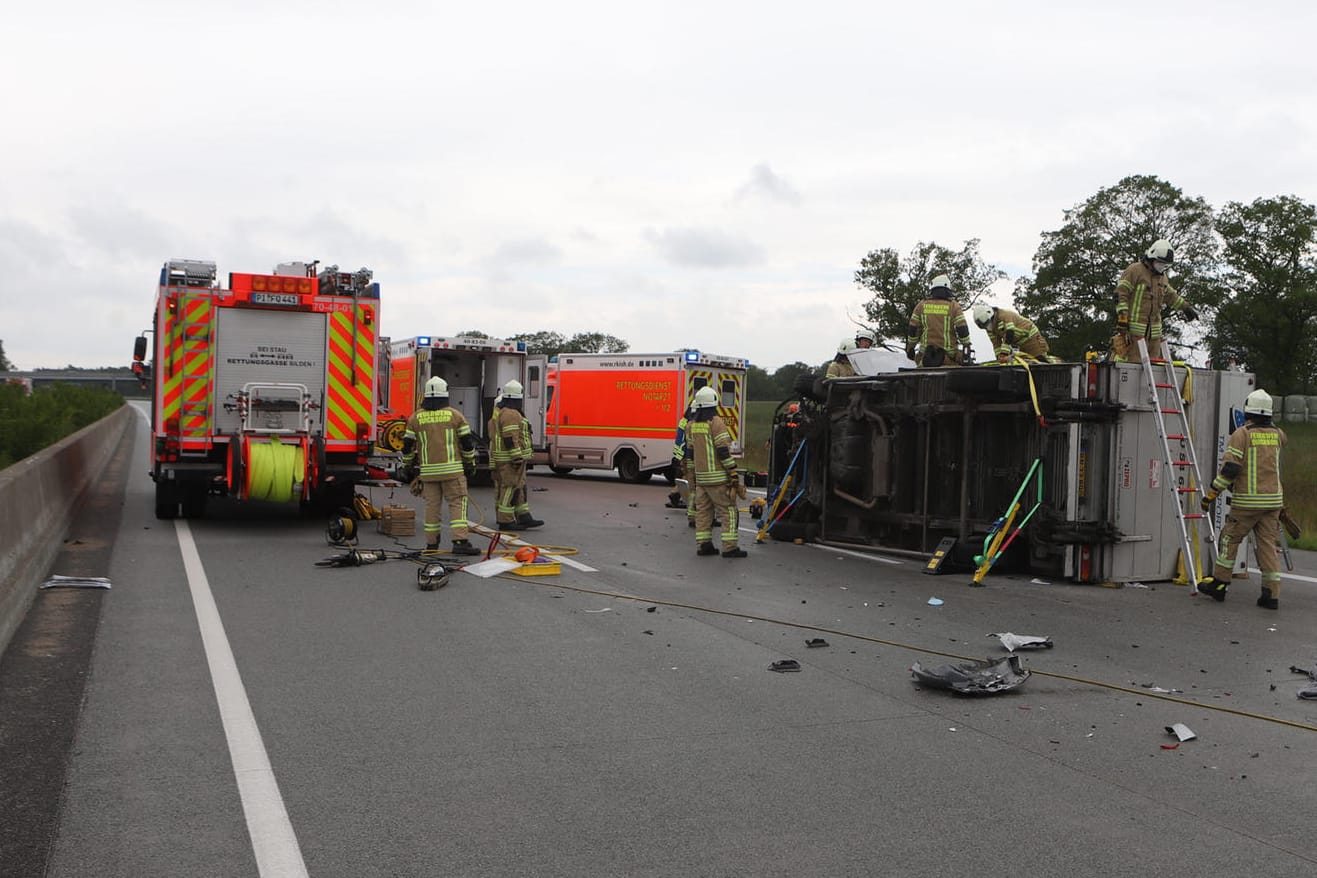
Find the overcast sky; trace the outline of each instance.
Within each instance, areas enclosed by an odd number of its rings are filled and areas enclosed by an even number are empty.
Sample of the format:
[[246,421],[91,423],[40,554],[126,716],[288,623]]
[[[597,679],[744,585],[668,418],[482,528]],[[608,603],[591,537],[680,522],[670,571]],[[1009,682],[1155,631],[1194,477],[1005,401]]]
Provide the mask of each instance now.
[[[8,10],[0,66],[0,341],[17,368],[127,364],[135,334],[149,324],[159,266],[170,257],[215,260],[221,271],[266,271],[282,260],[371,267],[382,287],[382,332],[395,337],[478,329],[497,336],[544,330],[616,334],[641,353],[689,347],[746,358],[770,370],[789,362],[823,363],[864,312],[852,273],[868,250],[933,241],[953,249],[978,236],[983,258],[1015,277],[1028,272],[1042,232],[1060,227],[1063,211],[1132,173],[1153,174],[1216,206],[1284,194],[1317,201],[1317,4],[1310,2],[973,3],[749,2],[336,2],[332,0],[234,0],[213,4],[71,0]],[[1009,284],[997,285],[996,304],[1009,304]]]

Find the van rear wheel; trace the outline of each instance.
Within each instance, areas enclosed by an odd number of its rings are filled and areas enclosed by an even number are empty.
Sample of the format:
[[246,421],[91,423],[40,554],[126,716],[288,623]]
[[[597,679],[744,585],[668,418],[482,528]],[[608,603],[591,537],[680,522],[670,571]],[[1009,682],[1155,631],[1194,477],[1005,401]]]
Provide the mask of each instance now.
[[626,482],[639,484],[649,481],[653,474],[651,471],[641,471],[639,458],[634,451],[623,450],[615,457],[615,464],[620,478]]

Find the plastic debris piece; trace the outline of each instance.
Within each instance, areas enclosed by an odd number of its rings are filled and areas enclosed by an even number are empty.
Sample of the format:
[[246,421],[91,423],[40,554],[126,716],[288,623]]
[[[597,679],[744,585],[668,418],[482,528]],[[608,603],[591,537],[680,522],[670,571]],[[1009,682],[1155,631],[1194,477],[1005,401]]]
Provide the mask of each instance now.
[[1128,588],[1134,588],[1147,589],[1150,587],[1145,584],[1140,582],[1127,582],[1122,585]]
[[1180,743],[1178,742],[1174,744],[1164,744],[1160,745],[1162,750],[1174,750],[1179,748]]
[[599,609],[588,609],[582,612],[594,614],[610,612],[612,607],[606,607]]
[[823,638],[815,638],[811,639],[807,639],[805,642],[806,648],[813,648],[828,647],[829,643]]
[[1019,635],[1008,632],[987,634],[987,636],[998,638],[1006,649],[1013,652],[1018,649],[1049,649],[1055,647],[1050,638],[1030,635]]
[[798,661],[793,659],[786,659],[772,662],[768,669],[775,672],[799,672],[801,667]]
[[916,682],[933,689],[948,689],[965,695],[990,695],[1012,690],[1023,684],[1031,672],[1021,666],[1019,657],[1013,654],[1005,657],[955,665],[944,665],[934,669],[925,669],[916,661],[910,668]]
[[1313,684],[1302,689],[1297,693],[1297,698],[1308,700],[1317,700],[1317,684]]
[[1038,578],[1031,579],[1031,584],[1048,585],[1053,584],[1049,581]]
[[1196,734],[1183,723],[1176,723],[1165,727],[1167,733],[1175,736],[1181,742],[1197,739]]
[[941,606],[945,603],[942,599],[934,597],[930,597],[927,603],[930,606]]
[[57,574],[52,576],[40,586],[41,589],[59,587],[111,589],[111,584],[107,577],[89,577],[67,576]]

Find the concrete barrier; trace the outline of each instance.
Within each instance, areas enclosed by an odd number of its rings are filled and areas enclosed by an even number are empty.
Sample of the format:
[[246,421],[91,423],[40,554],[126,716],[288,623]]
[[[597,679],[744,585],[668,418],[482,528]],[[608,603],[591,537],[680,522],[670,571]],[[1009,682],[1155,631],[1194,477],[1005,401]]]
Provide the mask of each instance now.
[[1306,398],[1302,395],[1288,395],[1284,397],[1284,411],[1283,420],[1287,422],[1302,422],[1307,420],[1307,411]]
[[104,469],[126,430],[132,427],[136,413],[127,403],[113,413],[53,445],[0,471],[0,560],[0,655],[19,625],[59,551],[70,526],[71,514],[91,482]]

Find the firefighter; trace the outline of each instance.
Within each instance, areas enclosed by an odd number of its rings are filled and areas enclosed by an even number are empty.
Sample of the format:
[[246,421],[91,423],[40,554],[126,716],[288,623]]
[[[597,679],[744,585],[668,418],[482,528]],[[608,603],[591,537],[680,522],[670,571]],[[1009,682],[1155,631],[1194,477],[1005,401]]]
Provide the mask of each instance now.
[[838,346],[837,351],[832,361],[828,364],[825,374],[825,379],[852,377],[857,374],[849,359],[849,354],[857,350],[857,343],[848,338],[841,341]]
[[722,510],[726,524],[721,534],[723,558],[743,558],[748,554],[738,546],[739,515],[736,501],[743,491],[731,452],[730,432],[717,412],[718,395],[712,387],[704,386],[697,391],[694,398],[694,414],[687,427],[684,457],[691,465],[694,472],[694,493],[696,509],[696,532],[697,554],[703,556],[719,554],[712,541],[715,510]]
[[491,463],[494,475],[497,526],[500,531],[516,531],[542,526],[544,522],[530,516],[526,478],[526,471],[532,453],[530,439],[529,424],[522,412],[524,389],[521,383],[511,379],[502,388],[500,405],[496,406],[488,427]]
[[1180,310],[1188,321],[1197,320],[1197,311],[1171,287],[1167,273],[1174,261],[1174,251],[1168,240],[1160,239],[1153,243],[1146,252],[1145,256],[1125,269],[1117,284],[1116,333],[1112,341],[1112,352],[1117,362],[1142,362],[1136,343],[1145,338],[1152,356],[1159,356],[1162,333],[1162,307]]
[[1040,361],[1046,361],[1050,346],[1031,321],[1010,310],[977,303],[972,310],[974,322],[986,331],[993,345],[997,360],[1001,362],[1010,362],[1014,349]]
[[1219,541],[1219,548],[1212,576],[1197,583],[1197,590],[1219,601],[1225,601],[1227,587],[1232,577],[1239,545],[1250,532],[1254,535],[1256,556],[1262,580],[1258,606],[1274,610],[1279,607],[1280,571],[1277,546],[1284,498],[1280,475],[1280,454],[1287,441],[1285,432],[1272,424],[1273,399],[1261,388],[1248,395],[1244,403],[1245,422],[1229,438],[1219,473],[1200,502],[1204,512],[1210,513],[1220,492],[1228,489],[1231,493],[1230,506]]
[[452,553],[456,555],[477,555],[480,551],[470,542],[467,517],[468,501],[467,478],[475,473],[475,440],[469,425],[460,411],[450,407],[447,382],[436,376],[426,382],[421,408],[408,418],[403,435],[402,458],[407,482],[419,479],[425,512],[424,530],[427,550],[437,551],[441,526],[441,505],[446,499],[449,510],[449,523],[452,533]]
[[877,336],[874,331],[865,327],[861,327],[856,331],[854,340],[857,348],[862,349],[873,347],[877,341]]
[[957,366],[966,360],[965,351],[969,344],[969,331],[962,309],[952,296],[949,275],[939,274],[930,281],[929,296],[917,304],[909,319],[906,355],[920,367],[931,368]]

